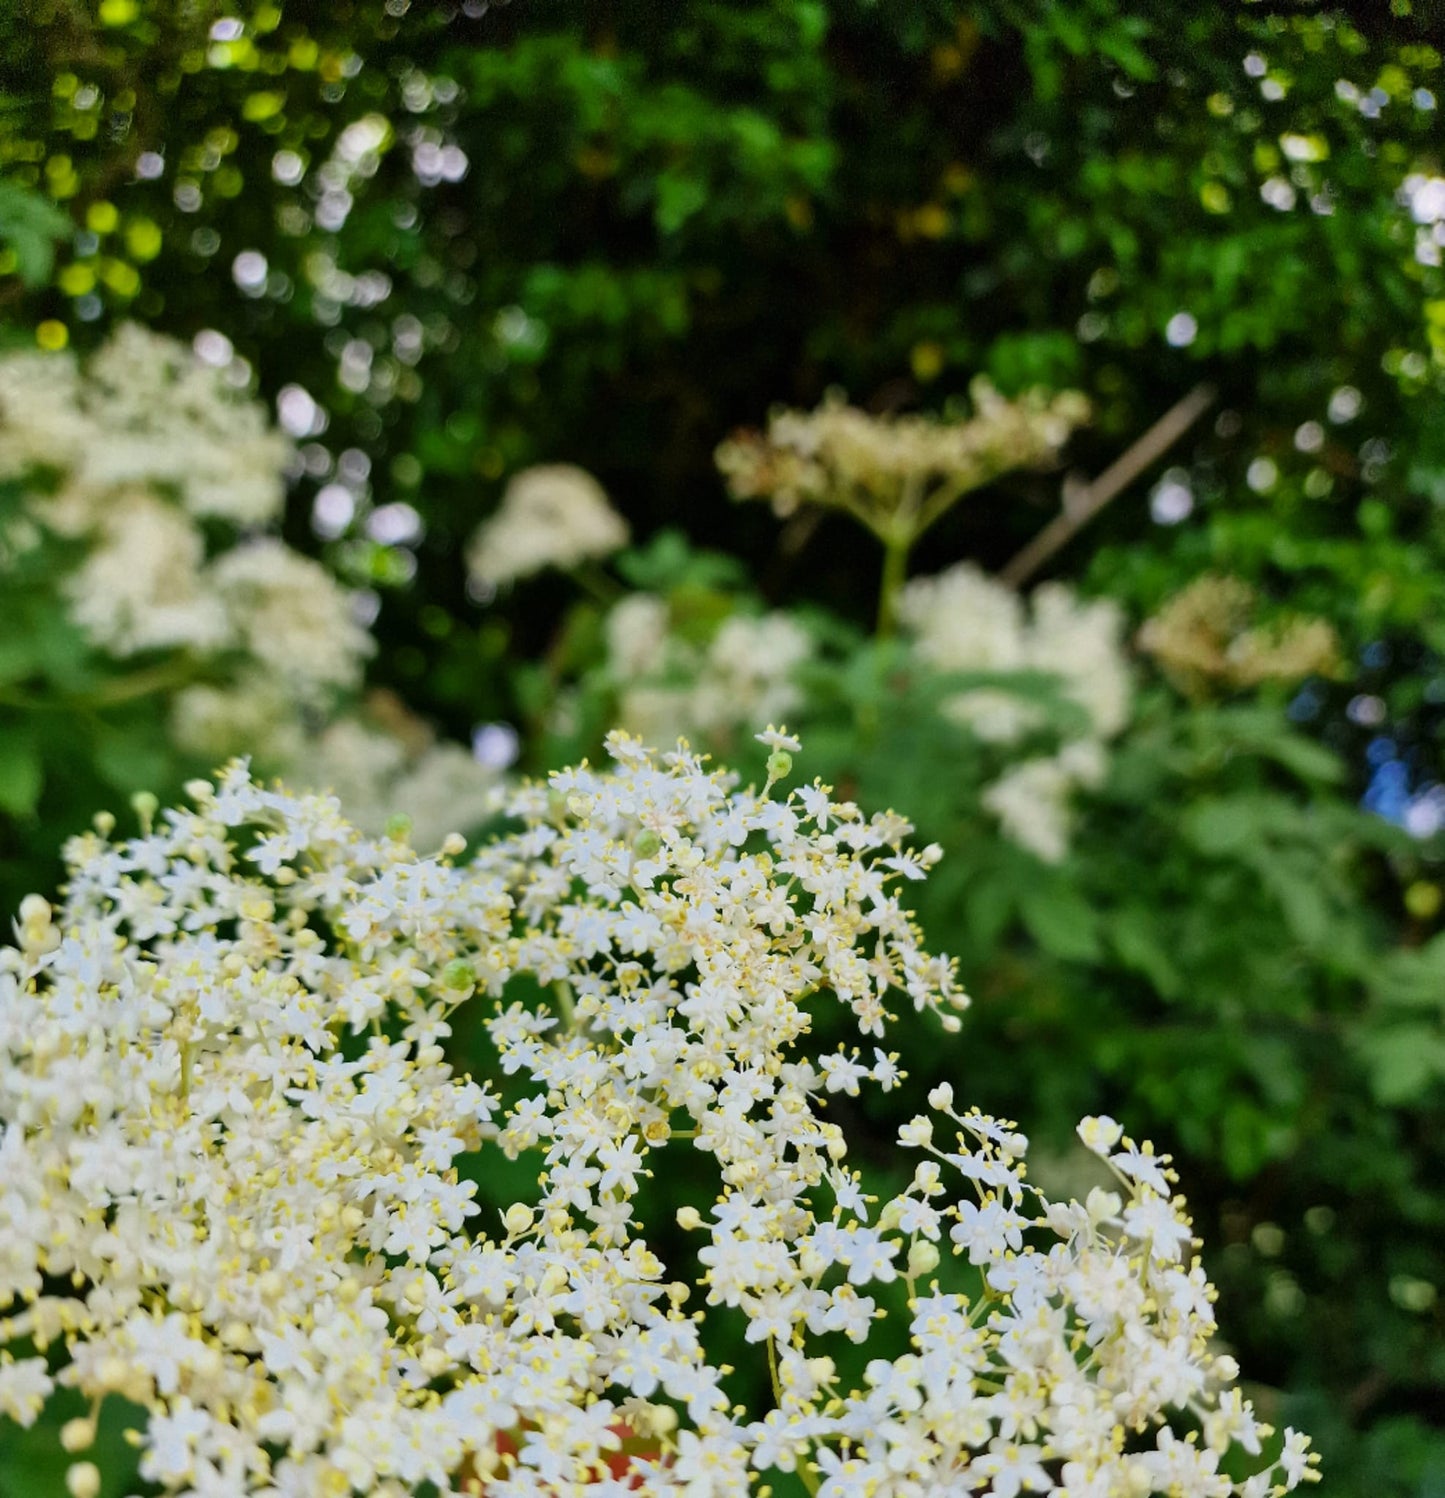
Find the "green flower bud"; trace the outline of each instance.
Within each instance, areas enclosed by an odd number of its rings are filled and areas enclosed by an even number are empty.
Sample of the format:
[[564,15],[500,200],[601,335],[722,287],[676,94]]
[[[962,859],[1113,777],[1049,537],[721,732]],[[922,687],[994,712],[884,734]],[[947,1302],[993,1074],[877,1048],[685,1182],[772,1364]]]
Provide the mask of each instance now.
[[130,798],[130,804],[145,832],[149,833],[154,818],[159,808],[159,798],[151,791],[136,791]]
[[793,760],[791,754],[785,750],[778,749],[769,754],[766,764],[769,781],[776,781],[784,778],[790,774],[793,766]]
[[475,974],[471,964],[464,959],[456,958],[446,964],[441,975],[444,986],[453,990],[467,990],[475,985]]
[[409,835],[412,828],[411,818],[403,814],[395,814],[387,820],[384,829],[384,833],[387,838],[396,841],[404,841]]
[[635,835],[632,841],[632,852],[636,858],[645,860],[654,857],[659,851],[661,847],[661,840],[657,832],[651,829],[644,828]]

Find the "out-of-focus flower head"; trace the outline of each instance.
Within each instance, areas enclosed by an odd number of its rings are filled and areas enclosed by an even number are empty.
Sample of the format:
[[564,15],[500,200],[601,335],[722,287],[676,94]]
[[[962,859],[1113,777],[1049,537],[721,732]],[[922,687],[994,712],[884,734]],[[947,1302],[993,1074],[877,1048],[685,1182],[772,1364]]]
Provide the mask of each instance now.
[[0,358],[0,476],[18,477],[39,469],[58,477],[57,487],[35,502],[45,524],[62,533],[80,535],[106,522],[111,502],[119,491],[159,490],[196,519],[214,518],[247,527],[268,524],[278,516],[284,497],[284,469],[291,450],[289,441],[271,425],[264,407],[177,341],[125,323],[85,362],[68,353],[25,352]]
[[1170,599],[1139,631],[1138,643],[1180,691],[1196,699],[1273,682],[1289,684],[1314,675],[1331,676],[1339,672],[1341,661],[1338,637],[1329,622],[1316,617],[1295,615],[1259,623],[1260,601],[1255,589],[1239,578],[1217,574],[1203,574]]
[[586,471],[568,464],[534,466],[517,474],[507,486],[498,512],[478,528],[468,546],[467,561],[473,584],[491,590],[550,567],[566,570],[608,555],[626,544],[629,532],[626,522],[612,507],[602,486]]
[[1088,401],[1076,392],[1051,393],[1035,390],[1010,400],[980,376],[970,387],[973,412],[962,421],[915,414],[876,416],[848,404],[836,393],[811,412],[782,408],[771,414],[766,431],[740,430],[717,448],[716,461],[735,499],[768,498],[781,518],[807,503],[846,510],[883,540],[920,534],[961,497],[1012,470],[1050,465],[1072,431],[1089,417]]

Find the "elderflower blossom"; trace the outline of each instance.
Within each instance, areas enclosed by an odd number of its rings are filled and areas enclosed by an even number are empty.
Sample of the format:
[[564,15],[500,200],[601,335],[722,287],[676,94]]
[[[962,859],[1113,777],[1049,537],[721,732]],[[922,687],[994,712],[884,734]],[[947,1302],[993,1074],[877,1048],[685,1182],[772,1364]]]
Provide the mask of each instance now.
[[777,610],[756,616],[735,612],[722,621],[704,642],[676,630],[666,601],[652,594],[634,593],[617,603],[606,619],[607,671],[618,689],[617,723],[650,742],[667,742],[683,735],[714,747],[727,747],[759,724],[786,718],[803,704],[797,669],[813,657],[813,642],[805,629],[786,613]]
[[226,607],[203,580],[204,540],[193,521],[174,506],[142,491],[119,495],[96,529],[94,547],[63,585],[73,621],[90,641],[121,658],[146,651],[186,648],[215,653],[229,644],[233,633]]
[[1179,690],[1198,699],[1214,691],[1247,689],[1268,682],[1294,683],[1312,675],[1334,675],[1339,669],[1339,641],[1331,625],[1323,619],[1300,615],[1256,625],[1259,594],[1244,580],[1224,575],[1203,574],[1170,599],[1139,631],[1139,646],[1154,659]]
[[568,464],[534,466],[517,474],[507,485],[499,511],[476,530],[468,548],[467,563],[474,584],[489,590],[550,567],[569,570],[587,561],[609,555],[627,543],[628,525],[612,507],[602,486],[585,470]]
[[[898,1000],[947,1019],[962,1003],[947,959],[927,956],[897,895],[910,830],[905,820],[794,791],[776,798],[738,787],[682,748],[660,757],[620,733],[608,740],[613,768],[576,767],[510,793],[512,826],[462,864],[358,833],[330,799],[259,787],[235,764],[137,840],[73,839],[65,904],[28,898],[0,966],[0,1336],[35,1349],[0,1361],[0,1417],[31,1424],[56,1386],[138,1404],[140,1475],[165,1494],[406,1498],[426,1483],[445,1497],[646,1492],[709,1498],[755,1493],[773,1471],[805,1470],[821,1498],[990,1492],[1265,1494],[1313,1476],[1305,1440],[1288,1431],[1280,1459],[1213,1346],[1212,1299],[1167,1161],[1099,1119],[1080,1127],[1120,1182],[1090,1206],[1049,1202],[1025,1180],[1027,1142],[1012,1124],[958,1109],[944,1086],[899,1140],[922,1155],[909,1186],[873,1217],[826,1096],[901,1080],[885,1031]],[[670,1277],[638,1212],[640,1181],[686,1162],[717,1180],[712,1206],[678,1211],[678,1226],[701,1238],[699,1283]],[[774,1372],[771,1408],[736,1404],[687,1304],[695,1290],[734,1316]],[[475,1200],[490,1158],[538,1155],[538,1190],[494,1216]],[[495,1060],[474,1080],[447,1061],[450,1016],[476,1005]],[[823,1006],[851,1013],[859,1041],[817,1055],[807,1039]],[[843,1384],[822,1340],[833,1334],[876,1350],[858,1387]],[[890,1348],[874,1289],[902,1280],[909,1308]],[[1235,1446],[1256,1457],[1259,1473],[1238,1485],[1217,1470]],[[93,1438],[88,1425],[65,1439],[77,1453]]]
[[1007,837],[1046,863],[1060,863],[1068,854],[1073,827],[1075,797],[1080,789],[1094,789],[1103,783],[1107,768],[1106,750],[1097,741],[1079,740],[1067,744],[1056,754],[1029,757],[1010,766],[982,792],[982,805],[995,816]]
[[439,847],[449,832],[472,828],[490,820],[497,810],[499,782],[496,772],[480,764],[461,744],[436,741],[415,718],[410,727],[366,722],[357,717],[344,717],[329,725],[293,758],[286,771],[290,784],[331,792],[338,797],[348,817],[364,832],[379,834],[405,817],[412,845],[423,849]]
[[187,752],[213,762],[238,742],[249,746],[257,763],[281,774],[292,788],[335,794],[348,818],[362,831],[378,835],[404,817],[414,847],[438,847],[449,832],[471,829],[490,820],[496,811],[499,776],[456,742],[438,742],[430,728],[388,692],[371,690],[357,711],[340,715],[313,731],[290,693],[271,676],[258,672],[244,675],[234,687],[192,686],[177,694],[171,709],[171,737]]
[[325,568],[270,537],[241,544],[222,555],[208,570],[207,579],[228,611],[240,645],[251,659],[286,682],[299,697],[313,696],[334,688],[354,686],[360,678],[362,660],[375,649],[370,635],[354,620],[348,595]]
[[262,404],[235,390],[179,343],[125,324],[83,364],[69,354],[28,352],[0,358],[0,477],[24,484],[24,516],[0,534],[0,575],[49,536],[84,545],[57,547],[51,562],[71,619],[92,647],[118,660],[153,651],[176,651],[208,664],[260,668],[306,700],[355,683],[373,641],[351,618],[350,600],[326,570],[273,537],[254,533],[279,518],[290,444],[270,426]]
[[958,498],[1014,469],[1043,466],[1053,460],[1073,429],[1088,418],[1089,406],[1082,394],[1033,391],[1009,400],[980,376],[970,387],[972,414],[964,420],[945,420],[923,415],[876,416],[849,405],[833,394],[811,413],[782,408],[771,414],[766,432],[739,430],[716,450],[716,462],[735,499],[768,498],[779,516],[787,516],[807,502],[845,509],[882,536],[903,522],[912,533],[920,533]]
[[[1008,837],[1046,862],[1059,862],[1068,852],[1075,794],[1102,783],[1108,764],[1107,744],[1128,723],[1132,685],[1123,643],[1123,616],[1109,600],[1082,600],[1060,583],[1039,586],[1028,601],[968,562],[931,577],[913,579],[903,590],[899,613],[916,656],[934,670],[952,672],[1044,673],[1055,678],[1062,696],[1085,712],[1088,729],[1051,756],[1031,756],[1010,766],[983,794],[983,805],[996,816]],[[967,689],[947,698],[941,711],[986,742],[1016,744],[1046,721],[1040,704],[1002,685]]]
[[158,488],[175,497],[186,514],[247,527],[269,523],[279,515],[284,495],[283,470],[290,451],[288,441],[268,425],[264,408],[226,383],[223,373],[200,362],[183,344],[126,323],[83,364],[70,353],[15,352],[0,360],[0,477],[19,477],[39,468],[62,476],[57,489],[35,505],[47,525],[66,534],[80,534],[102,523],[117,492]]

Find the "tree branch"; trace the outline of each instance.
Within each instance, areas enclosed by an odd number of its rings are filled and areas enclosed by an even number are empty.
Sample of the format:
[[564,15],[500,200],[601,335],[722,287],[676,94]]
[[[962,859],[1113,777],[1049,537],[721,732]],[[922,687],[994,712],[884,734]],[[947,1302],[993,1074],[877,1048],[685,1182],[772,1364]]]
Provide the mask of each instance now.
[[1083,485],[1065,480],[1061,512],[1009,561],[999,575],[1003,581],[1017,588],[1024,584],[1106,506],[1183,436],[1216,399],[1216,391],[1206,383],[1196,386],[1095,479]]

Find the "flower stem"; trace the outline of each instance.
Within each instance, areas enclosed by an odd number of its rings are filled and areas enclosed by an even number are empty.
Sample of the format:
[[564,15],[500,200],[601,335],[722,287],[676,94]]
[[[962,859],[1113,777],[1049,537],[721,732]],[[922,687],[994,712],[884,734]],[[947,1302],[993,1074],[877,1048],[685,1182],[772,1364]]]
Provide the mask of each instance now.
[[576,1030],[576,1010],[571,990],[564,980],[559,979],[552,985],[564,1025],[569,1033]]
[[906,580],[909,555],[912,543],[912,536],[897,536],[886,540],[875,635],[879,640],[891,637],[896,629],[899,598]]
[[[776,1406],[781,1409],[783,1398],[777,1358],[775,1339],[770,1335],[765,1339],[772,1390]],[[817,1475],[809,1470],[805,1460],[799,1460],[796,1470],[811,1495],[816,1495],[819,1489]]]

